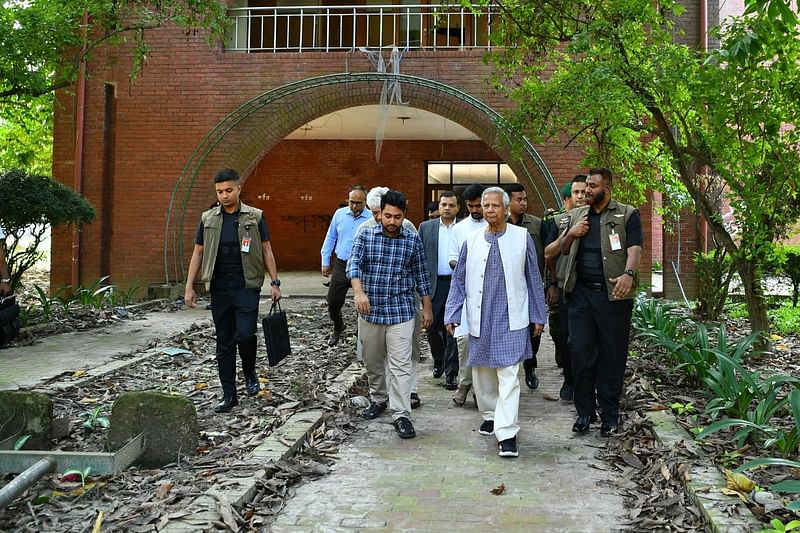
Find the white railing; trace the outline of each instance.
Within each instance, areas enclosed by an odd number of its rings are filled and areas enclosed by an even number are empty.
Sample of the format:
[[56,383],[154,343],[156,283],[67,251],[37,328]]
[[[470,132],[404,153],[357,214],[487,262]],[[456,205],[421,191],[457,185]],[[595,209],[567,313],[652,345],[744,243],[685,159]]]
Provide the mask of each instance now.
[[459,5],[432,4],[404,5],[388,5],[247,7],[230,9],[228,13],[232,20],[232,27],[226,39],[226,50],[244,52],[275,52],[340,51],[356,49],[362,47],[374,49],[395,46],[401,49],[443,50],[492,49],[492,18],[499,15],[495,6],[481,8],[477,12]]

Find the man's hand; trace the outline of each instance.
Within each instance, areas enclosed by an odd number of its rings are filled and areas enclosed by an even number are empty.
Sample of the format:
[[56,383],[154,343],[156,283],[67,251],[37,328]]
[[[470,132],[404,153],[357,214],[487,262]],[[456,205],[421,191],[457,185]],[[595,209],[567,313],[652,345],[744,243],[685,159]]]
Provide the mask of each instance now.
[[9,283],[5,282],[4,283],[0,283],[0,295],[5,296],[9,295],[12,293],[12,289]]
[[544,329],[544,324],[540,324],[536,323],[537,324],[534,324],[533,336],[535,337],[539,337],[542,333]]
[[427,329],[432,325],[433,320],[432,311],[428,309],[423,308],[421,323],[422,328]]
[[618,299],[623,298],[629,295],[631,291],[633,283],[633,277],[625,273],[615,278],[609,278],[609,282],[613,284],[614,286],[612,293],[613,298]]
[[272,301],[274,302],[278,302],[281,298],[281,294],[280,287],[273,285],[271,288],[271,293]]
[[188,284],[185,290],[184,301],[187,306],[191,308],[196,308],[196,291],[190,286]]
[[574,238],[578,238],[582,237],[588,233],[589,229],[589,225],[588,214],[579,223],[573,226],[569,229],[568,234]]
[[329,277],[331,274],[331,268],[330,266],[326,267],[324,265],[321,269],[321,272],[324,277]]
[[356,293],[354,299],[358,314],[364,315],[369,314],[371,308],[368,297],[364,292]]
[[547,304],[552,306],[558,304],[558,289],[556,285],[552,285],[547,288],[546,293],[546,300]]
[[450,335],[454,335],[455,330],[459,325],[460,324],[450,323],[445,326],[447,331]]

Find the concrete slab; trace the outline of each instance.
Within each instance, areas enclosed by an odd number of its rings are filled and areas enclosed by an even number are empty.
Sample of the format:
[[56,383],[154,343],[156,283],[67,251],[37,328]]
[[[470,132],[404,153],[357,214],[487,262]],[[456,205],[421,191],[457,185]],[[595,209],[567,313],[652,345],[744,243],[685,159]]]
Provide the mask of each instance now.
[[[411,413],[418,437],[405,441],[398,438],[387,414],[365,424],[365,429],[340,448],[332,474],[299,487],[271,527],[271,531],[342,531],[375,529],[405,531],[549,531],[602,532],[623,530],[625,513],[615,477],[594,454],[606,443],[595,429],[585,436],[576,436],[570,431],[576,413],[570,403],[545,400],[544,393],[556,398],[563,378],[553,362],[552,343],[545,337],[539,356],[541,387],[533,392],[522,384],[519,439],[520,457],[512,460],[499,457],[495,437],[481,437],[476,430],[482,421],[471,399],[460,409],[451,402],[452,393],[441,386],[441,379],[433,380],[430,357],[420,365],[419,390],[423,406]],[[498,497],[489,492],[503,483],[506,492]]]
[[194,323],[211,323],[210,311],[199,307],[195,309],[186,308],[173,312],[155,312],[147,314],[142,320],[128,320],[100,328],[61,334],[43,338],[40,342],[32,345],[7,348],[0,350],[0,390],[14,390],[35,387],[40,383],[67,372],[97,367],[113,359],[145,348],[150,340],[166,338],[187,328]]

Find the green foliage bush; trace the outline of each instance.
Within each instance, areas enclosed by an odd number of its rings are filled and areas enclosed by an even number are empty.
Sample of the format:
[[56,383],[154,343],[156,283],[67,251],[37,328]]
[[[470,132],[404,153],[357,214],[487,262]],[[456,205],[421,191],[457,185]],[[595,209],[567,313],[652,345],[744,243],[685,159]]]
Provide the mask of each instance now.
[[785,335],[800,333],[800,308],[790,304],[787,303],[775,309],[770,310],[770,317],[773,323],[776,332]]
[[735,271],[734,265],[729,254],[723,249],[719,248],[706,252],[696,252],[693,257],[698,281],[698,290],[696,314],[703,319],[714,321],[718,320],[724,308],[729,290],[730,282]]
[[[46,233],[47,228],[73,224],[84,225],[95,219],[95,210],[87,200],[73,190],[47,176],[30,174],[18,169],[0,172],[0,224],[6,234],[6,254],[13,287],[17,287],[22,274],[34,265],[40,256],[38,249]],[[19,242],[27,230],[32,239],[28,246],[22,247]]]

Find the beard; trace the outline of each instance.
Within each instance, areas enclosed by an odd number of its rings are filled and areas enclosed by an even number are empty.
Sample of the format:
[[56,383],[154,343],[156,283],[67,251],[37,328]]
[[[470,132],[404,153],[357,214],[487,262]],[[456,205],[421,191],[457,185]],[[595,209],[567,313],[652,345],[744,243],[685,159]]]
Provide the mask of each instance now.
[[591,196],[586,196],[586,204],[594,205],[602,203],[605,198],[605,191],[600,191],[595,193]]

